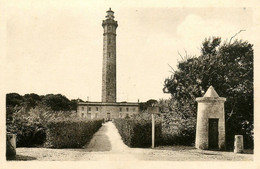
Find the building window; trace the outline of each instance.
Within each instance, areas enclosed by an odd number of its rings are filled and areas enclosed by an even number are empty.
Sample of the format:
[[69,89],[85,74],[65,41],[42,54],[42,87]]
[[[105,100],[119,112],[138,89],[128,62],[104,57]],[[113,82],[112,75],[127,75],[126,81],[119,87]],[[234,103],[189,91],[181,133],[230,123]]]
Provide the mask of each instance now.
[[98,113],[96,113],[95,116],[96,119],[98,117]]
[[120,112],[122,112],[122,108],[120,106]]
[[82,107],[82,111],[84,111],[84,107]]
[[91,111],[91,107],[90,108],[89,106],[88,111]]
[[111,69],[111,65],[109,65],[109,71]]
[[111,38],[109,38],[108,43],[111,44]]
[[82,113],[81,116],[84,117],[84,113]]
[[108,92],[108,96],[110,96],[110,92]]
[[127,113],[129,109],[130,108],[126,108]]
[[110,83],[110,78],[108,78],[108,82]]
[[135,111],[135,108],[133,108],[133,111]]
[[87,118],[90,119],[91,119],[91,113],[87,113]]
[[98,111],[98,107],[96,107],[96,111]]
[[111,52],[108,53],[109,59],[111,55]]

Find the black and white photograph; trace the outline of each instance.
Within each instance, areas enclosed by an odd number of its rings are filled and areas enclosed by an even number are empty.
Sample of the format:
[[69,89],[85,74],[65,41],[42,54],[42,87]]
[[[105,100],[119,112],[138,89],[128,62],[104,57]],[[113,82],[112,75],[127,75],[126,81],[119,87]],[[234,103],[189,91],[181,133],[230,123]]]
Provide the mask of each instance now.
[[1,34],[4,40],[2,44],[1,71],[3,82],[1,82],[1,133],[3,164],[4,168],[55,168],[63,166],[65,168],[84,168],[92,165],[96,168],[187,168],[207,168],[217,164],[223,168],[258,168],[257,159],[257,116],[257,75],[257,46],[259,42],[259,3],[237,1],[242,3],[218,1],[209,2],[203,1],[128,1],[110,0],[93,1],[80,0],[34,1],[30,0],[20,1],[14,0],[5,2],[1,9],[3,18]]

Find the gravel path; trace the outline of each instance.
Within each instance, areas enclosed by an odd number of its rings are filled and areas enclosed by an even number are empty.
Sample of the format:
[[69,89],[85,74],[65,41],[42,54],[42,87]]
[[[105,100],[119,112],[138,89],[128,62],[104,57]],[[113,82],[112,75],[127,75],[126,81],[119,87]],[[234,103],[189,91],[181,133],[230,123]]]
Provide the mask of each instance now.
[[206,151],[198,150],[192,147],[179,146],[163,147],[158,147],[154,149],[130,148],[125,145],[122,140],[115,126],[112,122],[109,122],[104,124],[94,135],[89,144],[84,146],[86,148],[80,149],[59,149],[37,148],[17,148],[17,155],[16,160],[31,160],[54,161],[86,161],[90,160],[97,161],[134,161],[138,160],[169,161],[188,161],[221,160],[244,161],[253,160],[253,154],[235,154],[232,152],[210,151]]

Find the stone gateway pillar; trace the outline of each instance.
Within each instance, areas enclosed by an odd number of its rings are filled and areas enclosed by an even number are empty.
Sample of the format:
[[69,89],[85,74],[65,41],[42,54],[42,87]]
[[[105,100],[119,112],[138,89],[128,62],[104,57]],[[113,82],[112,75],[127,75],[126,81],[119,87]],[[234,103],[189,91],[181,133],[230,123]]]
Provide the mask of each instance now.
[[197,103],[198,101],[197,116],[196,137],[195,147],[199,149],[225,149],[225,120],[224,103],[226,100],[226,98],[220,97],[218,95],[212,86],[211,85],[203,97],[196,98]]
[[244,149],[243,144],[243,135],[235,135],[234,148],[234,152],[237,153],[243,153]]
[[6,156],[7,158],[11,158],[15,156],[16,154],[16,136],[15,134],[7,133],[6,138]]

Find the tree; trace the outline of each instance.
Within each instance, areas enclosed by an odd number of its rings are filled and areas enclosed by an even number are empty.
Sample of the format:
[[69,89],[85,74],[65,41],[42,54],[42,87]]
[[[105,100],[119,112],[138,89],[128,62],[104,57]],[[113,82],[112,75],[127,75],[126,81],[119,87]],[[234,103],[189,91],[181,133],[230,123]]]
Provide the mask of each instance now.
[[66,111],[70,110],[70,100],[68,99],[64,96],[60,94],[55,94],[57,95],[51,94],[49,94],[45,96],[42,101],[44,105],[45,105],[55,111]]
[[253,64],[253,45],[246,41],[236,40],[232,43],[226,41],[221,45],[221,38],[216,37],[206,39],[202,44],[201,53],[200,57],[190,57],[178,63],[178,69],[174,71],[171,77],[165,79],[163,92],[171,93],[173,99],[176,105],[175,106],[177,112],[181,113],[184,117],[192,119],[196,118],[196,97],[201,97],[211,84],[212,84],[220,96],[228,98],[225,104],[227,135],[227,146],[232,148],[234,134],[245,134],[245,144],[249,145],[253,145]]
[[22,105],[23,101],[24,101],[23,96],[22,96],[17,93],[9,93],[7,94],[6,95],[6,123],[9,124],[12,120],[13,113],[14,113],[17,108],[18,107]]
[[151,99],[147,101],[142,103],[139,103],[139,107],[140,111],[144,111],[147,110],[148,107],[152,106],[152,104],[156,104],[159,102],[157,100]]
[[80,99],[72,99],[70,102],[70,110],[77,110],[77,105],[78,101],[84,101]]
[[23,97],[24,96],[22,96],[17,93],[8,93],[6,96],[6,106],[10,106],[14,107],[16,106],[20,106],[24,100]]
[[37,105],[41,103],[42,97],[39,96],[39,95],[32,93],[30,94],[26,94],[23,96],[24,100],[23,104],[26,108],[26,110],[30,110],[31,108],[35,108]]

